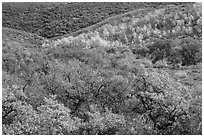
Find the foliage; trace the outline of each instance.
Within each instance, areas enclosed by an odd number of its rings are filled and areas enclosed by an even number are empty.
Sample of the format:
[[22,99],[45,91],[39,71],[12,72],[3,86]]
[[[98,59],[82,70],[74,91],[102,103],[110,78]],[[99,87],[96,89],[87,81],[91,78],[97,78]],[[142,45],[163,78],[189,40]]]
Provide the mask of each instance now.
[[181,48],[182,48],[180,52],[180,53],[182,57],[182,61],[183,65],[197,65],[195,64],[202,61],[202,46],[201,42],[198,41],[198,40],[190,38],[186,38],[182,40],[181,44]]
[[[201,65],[196,63],[201,63],[201,43],[198,36],[187,36],[182,32],[179,34],[172,32],[164,33],[163,29],[171,29],[177,26],[170,19],[177,13],[173,14],[171,8],[179,10],[177,6],[169,7],[167,5],[166,9],[159,9],[154,11],[152,15],[148,12],[146,16],[138,16],[139,18],[128,16],[113,26],[110,24],[92,32],[84,33],[75,37],[72,36],[43,44],[42,48],[32,47],[29,42],[15,39],[4,40],[2,48],[2,83],[3,87],[2,92],[2,126],[3,134],[22,135],[91,135],[153,135],[189,135],[202,134],[202,90]],[[193,20],[194,16],[199,20],[200,11],[195,8],[201,8],[197,5],[191,11],[187,6],[182,9],[175,18],[185,19],[190,18]],[[171,65],[181,64],[186,65],[176,69],[167,67]],[[156,24],[150,27],[147,23]],[[192,13],[192,17],[188,14],[183,12]],[[183,37],[174,38],[179,35]],[[142,15],[146,13],[142,11]],[[183,24],[181,20],[179,24]]]
[[149,4],[143,3],[113,3],[115,2],[107,3],[96,3],[92,2],[86,3],[79,3],[75,2],[67,3],[36,3],[38,2],[32,3],[14,3],[16,2],[8,3],[4,2],[3,5],[2,15],[3,26],[6,27],[13,28],[37,34],[44,37],[49,38],[59,36],[73,32],[92,25],[102,21],[112,16],[118,15],[127,12],[143,7],[161,5],[161,4],[166,5],[165,3],[147,3]]

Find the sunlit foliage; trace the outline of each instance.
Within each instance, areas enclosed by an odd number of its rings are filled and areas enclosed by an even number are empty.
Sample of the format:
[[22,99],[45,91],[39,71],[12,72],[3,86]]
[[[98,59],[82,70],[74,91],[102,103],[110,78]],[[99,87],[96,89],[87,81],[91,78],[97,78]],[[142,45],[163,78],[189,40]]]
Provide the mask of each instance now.
[[[200,75],[201,51],[202,46],[199,36],[200,32],[196,30],[196,26],[199,27],[201,12],[199,5],[195,5],[192,9],[185,7],[186,9],[180,10],[175,7],[167,6],[166,9],[159,9],[144,16],[139,18],[135,16],[131,18],[131,22],[127,22],[129,17],[123,19],[123,22],[113,26],[111,24],[103,26],[99,29],[95,31],[82,34],[76,37],[72,36],[43,44],[41,49],[29,48],[16,41],[8,41],[3,43],[2,55],[2,86],[2,126],[3,134],[26,135],[113,135],[117,134],[124,135],[141,135],[148,134],[161,135],[187,135],[202,134],[202,91],[201,86],[202,79]],[[175,9],[181,12],[171,12]],[[197,23],[197,25],[191,25],[192,22]],[[185,29],[188,24],[189,26],[188,30]]]

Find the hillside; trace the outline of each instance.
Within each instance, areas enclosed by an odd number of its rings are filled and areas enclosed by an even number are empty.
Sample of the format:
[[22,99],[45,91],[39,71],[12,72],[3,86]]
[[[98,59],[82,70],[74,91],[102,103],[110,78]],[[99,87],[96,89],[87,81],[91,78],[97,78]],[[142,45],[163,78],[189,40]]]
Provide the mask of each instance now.
[[[132,10],[122,14],[118,8],[114,9],[113,12],[119,15],[109,17],[105,20],[100,17],[95,20],[102,20],[97,24],[93,25],[75,32],[71,29],[69,34],[58,37],[58,31],[54,31],[53,26],[45,26],[51,28],[49,34],[45,31],[38,33],[39,26],[37,26],[35,32],[32,25],[27,32],[22,30],[28,30],[25,26],[20,27],[17,25],[18,30],[13,28],[18,21],[11,20],[13,13],[6,15],[8,26],[3,28],[2,33],[2,118],[2,134],[7,135],[202,135],[202,30],[202,8],[200,3],[163,3],[159,6],[152,3],[135,3],[135,5],[140,4],[151,5],[141,9]],[[19,11],[21,17],[21,12],[25,12],[24,8],[29,7],[28,11],[43,9],[47,12],[49,4],[53,12],[53,7],[66,7],[65,3],[20,3],[12,5],[15,7],[4,6],[5,9],[15,9]],[[101,11],[107,11],[103,3],[86,3],[86,6],[75,3],[68,3],[67,7],[71,5],[77,10],[92,5],[101,7]],[[121,9],[127,6],[134,7],[131,3],[119,3]],[[111,3],[109,7],[117,7],[117,3]],[[25,22],[29,21],[29,18],[21,18]],[[41,36],[52,37],[50,40]],[[83,13],[83,16],[90,15],[89,13]],[[77,12],[71,13],[77,16]]]
[[18,42],[22,44],[26,44],[25,43],[30,46],[34,48],[36,47],[34,46],[36,46],[40,47],[44,42],[45,40],[46,42],[46,38],[44,38],[35,34],[23,31],[17,30],[15,29],[2,27],[2,39],[3,43],[5,43],[10,41],[14,41]]
[[[72,3],[62,3],[58,2],[50,3],[39,3],[35,2],[35,3],[30,2],[24,3],[11,2],[7,3],[4,1],[2,11],[2,23],[3,27],[12,28],[32,33],[35,33],[41,36],[48,38],[59,36],[73,32],[100,22],[110,17],[131,11],[137,9],[148,7],[152,7],[156,8],[158,6],[167,5],[171,3],[144,3],[142,2],[138,3],[134,2],[130,3],[126,2],[123,3],[119,2],[116,3],[112,2],[104,3],[84,2],[76,3],[78,2]],[[176,5],[181,3],[172,3]]]
[[[144,17],[147,13],[151,13],[152,12],[156,10],[154,9],[161,9],[162,7],[165,8],[167,6],[173,7],[173,6],[177,7],[181,7],[181,8],[186,5],[186,6],[190,4],[191,3],[161,3],[163,4],[155,3],[149,3],[147,7],[145,8],[141,8],[135,9],[131,11],[125,13],[110,17],[100,22],[95,24],[79,30],[77,31],[72,32],[66,35],[50,38],[54,40],[59,39],[65,37],[71,36],[75,36],[79,35],[83,33],[92,32],[103,26],[108,25],[115,25],[123,23],[127,23],[131,20],[134,20],[135,17],[138,18],[141,16]],[[177,9],[174,10],[176,11],[171,10],[174,12],[176,12]]]

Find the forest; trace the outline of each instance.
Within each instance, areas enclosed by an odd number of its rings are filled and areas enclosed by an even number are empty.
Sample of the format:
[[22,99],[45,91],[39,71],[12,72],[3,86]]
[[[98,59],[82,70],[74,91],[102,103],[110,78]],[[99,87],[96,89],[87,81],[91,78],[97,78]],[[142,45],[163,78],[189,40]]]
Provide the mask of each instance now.
[[[202,135],[202,3],[110,3],[95,3],[102,11],[111,12],[105,8],[115,7],[110,15],[103,18],[100,14],[108,15],[101,11],[99,15],[94,13],[97,8],[91,9],[92,3],[71,3],[67,4],[59,3],[47,3],[43,5],[35,3],[3,3],[2,18],[2,119],[2,135],[9,135]],[[75,19],[84,23],[81,17],[88,21],[87,25],[81,26],[77,23],[71,22],[76,27],[65,26],[66,30],[61,34],[62,27],[57,27],[62,20],[54,17],[59,10],[55,10],[57,7],[64,10],[69,9],[70,13],[57,14],[69,17],[79,14],[82,8],[86,8],[89,14],[84,13]],[[29,19],[30,9],[35,11],[37,19],[46,18],[50,21],[40,23],[36,20]],[[47,27],[21,24],[21,22],[42,25]],[[54,25],[50,24],[51,16],[57,20]],[[45,16],[37,15],[43,11],[48,11]],[[27,5],[29,10],[18,8]],[[70,21],[64,20],[63,26]],[[19,9],[24,11],[11,12]],[[44,28],[50,28],[48,33]],[[14,17],[18,18],[13,22]],[[89,16],[91,12],[94,16]]]

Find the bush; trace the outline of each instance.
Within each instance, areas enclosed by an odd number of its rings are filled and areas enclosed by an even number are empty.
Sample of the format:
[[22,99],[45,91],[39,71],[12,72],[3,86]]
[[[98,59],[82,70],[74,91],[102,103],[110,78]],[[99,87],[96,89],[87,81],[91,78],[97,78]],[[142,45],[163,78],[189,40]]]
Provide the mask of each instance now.
[[170,55],[171,51],[171,42],[168,40],[164,40],[158,39],[160,40],[155,40],[157,41],[152,44],[153,45],[148,46],[149,50],[149,53],[152,59],[153,59],[152,62],[153,64],[157,62],[158,60],[162,60],[166,58]]
[[182,65],[188,66],[191,65],[196,65],[196,64],[201,62],[202,60],[202,46],[201,42],[195,39],[191,38],[186,38],[182,40],[181,44],[181,48],[182,48],[180,52],[182,59]]

